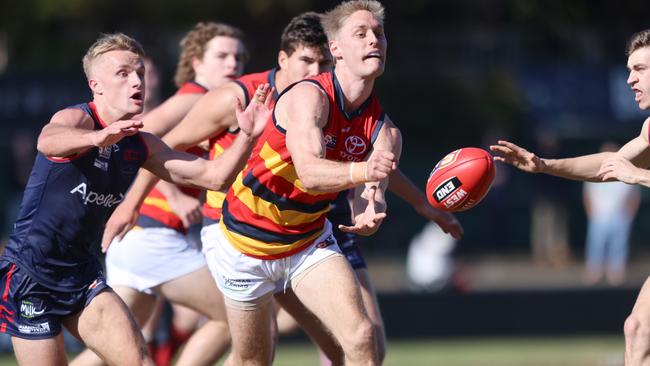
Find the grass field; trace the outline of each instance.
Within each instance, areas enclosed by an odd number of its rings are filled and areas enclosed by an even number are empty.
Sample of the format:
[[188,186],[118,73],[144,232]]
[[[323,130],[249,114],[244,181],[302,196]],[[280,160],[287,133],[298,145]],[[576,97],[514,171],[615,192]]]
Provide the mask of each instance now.
[[[398,341],[390,342],[385,365],[408,366],[619,366],[623,366],[623,337],[562,337],[549,338],[480,338],[474,339]],[[307,344],[280,344],[274,365],[291,366],[318,365],[318,357],[312,346]]]
[[[406,366],[623,366],[623,337],[562,337],[526,338],[481,338],[471,339],[394,341],[389,343],[389,350],[385,365]],[[301,366],[318,365],[318,356],[312,345],[304,343],[280,343],[274,365],[283,366]],[[12,355],[0,355],[0,366],[17,365]]]

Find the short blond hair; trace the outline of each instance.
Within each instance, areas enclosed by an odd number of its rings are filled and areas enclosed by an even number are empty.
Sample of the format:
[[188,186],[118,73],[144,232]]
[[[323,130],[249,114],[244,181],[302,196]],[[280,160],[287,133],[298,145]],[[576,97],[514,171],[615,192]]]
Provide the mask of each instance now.
[[385,15],[384,7],[381,3],[375,0],[354,0],[344,2],[324,14],[322,18],[322,23],[329,40],[333,40],[338,34],[345,21],[349,16],[358,11],[363,10],[370,12],[376,20],[383,24]]
[[648,47],[650,46],[650,28],[645,30],[641,31],[634,34],[632,36],[628,42],[626,52],[627,56],[631,55],[635,51],[641,48]]
[[112,34],[102,34],[87,51],[82,60],[83,64],[83,68],[87,78],[90,79],[90,70],[92,62],[101,55],[110,51],[121,50],[130,51],[142,57],[146,56],[144,50],[140,43],[134,39],[122,33],[116,33]]
[[[225,23],[209,22],[198,22],[183,38],[180,43],[181,51],[175,74],[174,81],[177,87],[180,87],[187,82],[193,81],[196,76],[192,63],[194,58],[202,58],[205,52],[207,43],[214,38],[218,36],[228,37],[238,39],[243,45],[243,32],[238,28]],[[247,54],[245,49],[243,62],[246,62]]]

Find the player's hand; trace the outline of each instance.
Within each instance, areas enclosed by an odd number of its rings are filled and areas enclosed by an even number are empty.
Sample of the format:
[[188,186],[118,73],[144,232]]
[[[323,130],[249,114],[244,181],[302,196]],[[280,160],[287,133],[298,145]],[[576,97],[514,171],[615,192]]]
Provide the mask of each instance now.
[[234,102],[235,106],[236,116],[240,130],[249,137],[254,138],[258,137],[263,131],[270,118],[273,108],[272,106],[274,89],[267,84],[261,84],[257,89],[249,105],[243,111],[239,99],[235,98]]
[[368,203],[364,212],[356,216],[354,226],[349,226],[339,225],[338,227],[341,231],[367,236],[374,234],[378,230],[381,223],[386,216],[386,213],[382,212],[376,212],[376,207],[375,196],[377,189],[376,187],[371,187],[365,192],[368,200]]
[[106,224],[103,235],[101,245],[102,252],[105,253],[108,249],[114,239],[121,240],[130,229],[134,227],[138,217],[138,211],[132,207],[124,204],[120,204],[113,213]]
[[499,140],[497,145],[491,145],[490,150],[496,153],[494,160],[506,163],[514,166],[524,171],[531,173],[538,173],[543,172],[546,167],[545,161],[533,153],[526,150],[510,142],[502,140]]
[[167,197],[169,205],[172,210],[181,220],[184,227],[188,228],[194,224],[200,223],[202,219],[201,206],[201,202],[196,198],[178,191],[178,194]]
[[386,178],[393,171],[397,169],[397,162],[393,153],[389,151],[375,150],[372,153],[366,163],[365,170],[365,180],[368,182],[378,181]]
[[419,215],[431,221],[433,221],[446,233],[451,235],[455,239],[460,239],[464,233],[464,229],[458,220],[453,214],[434,208],[426,202],[423,202],[422,204],[415,208]]
[[127,136],[131,136],[137,133],[143,126],[143,122],[139,120],[124,120],[114,122],[101,130],[93,132],[90,136],[93,146],[102,147],[110,146],[118,142],[123,138]]
[[635,166],[628,160],[619,155],[604,159],[597,174],[603,181],[617,180],[629,184],[639,184],[639,175],[640,169]]

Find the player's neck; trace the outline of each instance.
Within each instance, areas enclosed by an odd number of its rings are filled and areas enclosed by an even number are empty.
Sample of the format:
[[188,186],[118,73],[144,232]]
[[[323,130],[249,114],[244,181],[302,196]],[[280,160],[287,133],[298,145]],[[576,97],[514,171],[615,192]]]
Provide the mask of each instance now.
[[354,75],[348,68],[342,67],[335,67],[334,72],[344,95],[345,104],[344,109],[348,112],[353,111],[360,107],[363,102],[365,102],[372,93],[374,85],[375,77],[369,77],[365,78]]
[[275,73],[275,77],[274,82],[276,90],[276,91],[279,95],[289,84],[286,72],[282,69],[278,69]]

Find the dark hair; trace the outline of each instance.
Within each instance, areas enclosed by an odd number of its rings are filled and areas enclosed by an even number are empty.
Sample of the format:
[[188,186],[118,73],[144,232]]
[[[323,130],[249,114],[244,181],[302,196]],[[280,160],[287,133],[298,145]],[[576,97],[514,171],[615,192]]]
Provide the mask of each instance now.
[[314,12],[306,12],[294,17],[285,28],[282,34],[281,39],[280,49],[290,56],[300,46],[320,48],[327,46],[327,37],[321,23],[321,15]]
[[626,53],[628,56],[632,53],[638,49],[645,47],[650,47],[650,28],[642,31],[638,32],[633,35],[628,42],[627,47]]
[[[206,46],[209,41],[218,36],[229,37],[237,39],[243,43],[243,33],[240,29],[225,23],[209,22],[198,22],[183,38],[180,42],[181,51],[174,79],[176,85],[180,87],[185,83],[194,79],[196,75],[192,66],[192,62],[194,58],[202,58],[206,49]],[[244,63],[247,58],[247,54],[245,50],[244,59]]]

